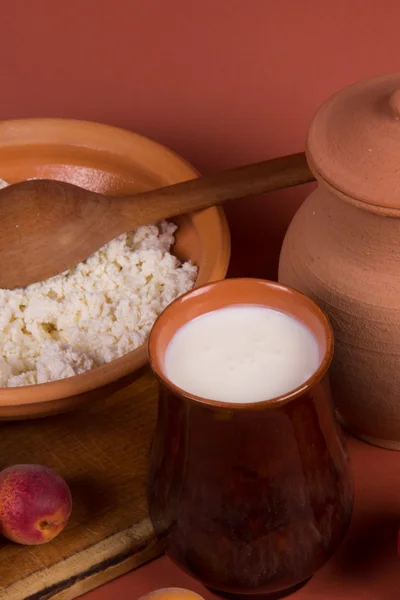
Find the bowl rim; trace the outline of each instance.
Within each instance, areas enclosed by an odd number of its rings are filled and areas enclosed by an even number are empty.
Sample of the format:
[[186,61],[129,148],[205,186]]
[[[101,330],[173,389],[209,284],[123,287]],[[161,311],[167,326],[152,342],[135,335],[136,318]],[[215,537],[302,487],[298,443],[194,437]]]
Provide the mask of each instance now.
[[[126,129],[93,121],[63,118],[30,118],[26,119],[0,120],[0,148],[51,143],[80,147],[93,148],[83,141],[90,135],[106,134],[116,140],[117,136],[126,145],[138,141],[157,152],[165,155],[185,168],[189,179],[199,176],[199,171],[178,153],[164,145],[150,138]],[[110,384],[131,374],[148,363],[148,355],[147,351],[148,337],[146,341],[134,350],[110,362],[74,376],[45,383],[11,387],[0,387],[0,408],[13,407],[49,403],[89,392]],[[231,246],[229,226],[222,206],[218,205],[200,211],[193,216],[208,214],[213,216],[218,223],[223,249],[221,265],[215,265],[210,282],[225,278],[229,265]],[[37,137],[33,136],[32,141],[22,142],[18,137],[19,131],[34,130]],[[64,128],[62,132],[58,131],[51,142],[43,136],[46,132],[50,133],[61,124]],[[113,153],[106,143],[95,148],[98,150]],[[196,281],[193,289],[199,286]]]

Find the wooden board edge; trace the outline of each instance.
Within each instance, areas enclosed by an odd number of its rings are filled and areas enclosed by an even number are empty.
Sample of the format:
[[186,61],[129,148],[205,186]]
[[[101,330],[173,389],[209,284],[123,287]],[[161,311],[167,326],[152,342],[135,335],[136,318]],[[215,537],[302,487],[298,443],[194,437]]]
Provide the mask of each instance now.
[[1,597],[5,600],[71,600],[155,558],[163,552],[164,545],[156,540],[149,518],[144,520],[101,541],[96,543],[75,555],[65,559],[45,570],[41,570],[1,590]]
[[[40,600],[72,600],[109,582],[130,571],[139,567],[156,558],[164,552],[164,545],[160,542],[153,540],[147,548],[137,554],[128,557],[115,564],[109,566],[102,569],[91,572],[83,573],[83,576],[67,589],[56,592],[51,595],[39,596]],[[25,600],[31,600],[30,596]]]

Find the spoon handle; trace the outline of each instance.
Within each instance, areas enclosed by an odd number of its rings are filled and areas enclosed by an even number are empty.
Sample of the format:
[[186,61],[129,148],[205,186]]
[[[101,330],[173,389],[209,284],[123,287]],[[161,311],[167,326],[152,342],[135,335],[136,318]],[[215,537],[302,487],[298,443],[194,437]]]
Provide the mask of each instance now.
[[305,152],[299,153],[244,166],[226,171],[137,194],[133,197],[119,198],[120,208],[126,219],[133,217],[143,223],[149,223],[191,212],[221,203],[227,200],[237,199],[303,184],[313,181],[314,177],[307,164]]

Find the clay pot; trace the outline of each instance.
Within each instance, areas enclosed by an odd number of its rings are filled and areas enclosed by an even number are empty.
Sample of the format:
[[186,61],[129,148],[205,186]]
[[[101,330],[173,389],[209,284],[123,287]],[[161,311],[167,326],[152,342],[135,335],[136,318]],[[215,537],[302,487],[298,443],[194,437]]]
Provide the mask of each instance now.
[[[166,308],[154,325],[149,340],[150,363],[160,382],[158,421],[151,451],[148,496],[149,513],[157,535],[166,541],[168,555],[186,571],[210,588],[232,594],[286,593],[300,585],[321,567],[337,549],[348,528],[352,509],[353,487],[346,449],[333,412],[326,374],[333,353],[332,332],[325,315],[309,298],[278,284],[254,279],[229,279],[202,287],[181,297]],[[318,340],[322,361],[316,373],[302,386],[279,398],[255,403],[227,403],[203,399],[185,392],[168,380],[164,368],[164,354],[173,335],[183,324],[207,312],[234,304],[252,304],[270,306],[290,314],[308,326]]]
[[400,73],[360,82],[341,91],[325,103],[317,113],[310,127],[307,144],[308,162],[318,182],[318,188],[303,204],[290,225],[281,252],[279,271],[279,281],[300,290],[316,301],[330,317],[335,336],[335,353],[331,371],[331,382],[336,406],[343,421],[355,435],[378,446],[400,450],[400,165]]

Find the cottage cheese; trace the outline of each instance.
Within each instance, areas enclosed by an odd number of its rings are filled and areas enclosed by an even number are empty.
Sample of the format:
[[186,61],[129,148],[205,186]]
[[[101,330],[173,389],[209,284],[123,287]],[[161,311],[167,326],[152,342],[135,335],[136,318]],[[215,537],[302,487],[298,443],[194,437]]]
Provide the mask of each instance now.
[[173,300],[193,287],[197,274],[197,268],[189,262],[182,263],[169,252],[174,241],[175,224],[164,222],[157,226],[146,226],[118,237],[75,268],[43,282],[33,284],[23,289],[0,290],[0,387],[13,387],[47,382],[75,375],[118,358],[141,345],[145,340],[158,314]]

